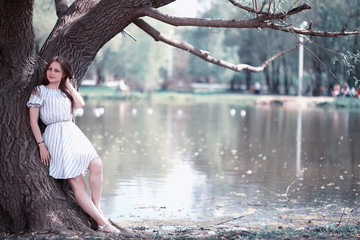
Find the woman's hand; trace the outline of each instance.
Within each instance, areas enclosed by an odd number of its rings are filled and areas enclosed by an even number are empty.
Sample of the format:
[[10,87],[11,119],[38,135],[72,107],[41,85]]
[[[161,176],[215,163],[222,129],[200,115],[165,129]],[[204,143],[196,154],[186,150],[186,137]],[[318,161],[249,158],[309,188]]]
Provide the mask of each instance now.
[[65,86],[70,92],[73,88],[73,87],[71,83],[70,84],[70,79],[68,78],[66,78],[65,82]]
[[43,138],[40,130],[38,122],[40,109],[39,107],[31,107],[29,108],[30,120],[30,125],[35,139],[38,144],[38,146],[40,150],[40,154],[41,160],[44,164],[48,166],[50,162],[50,155],[46,146],[44,142],[43,143]]
[[50,160],[50,155],[48,150],[45,144],[46,143],[42,143],[40,144],[39,145],[40,153],[41,161],[47,166],[49,166]]
[[76,108],[80,108],[84,106],[85,104],[84,100],[83,99],[76,89],[73,86],[70,82],[70,80],[68,77],[65,81],[65,85],[69,92],[73,98],[73,107]]

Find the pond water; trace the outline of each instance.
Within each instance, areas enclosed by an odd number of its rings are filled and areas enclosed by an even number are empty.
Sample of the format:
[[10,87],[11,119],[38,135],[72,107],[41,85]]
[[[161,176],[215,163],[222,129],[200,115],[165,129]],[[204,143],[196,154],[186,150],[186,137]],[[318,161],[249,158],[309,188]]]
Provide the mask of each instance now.
[[103,159],[104,167],[104,185],[102,207],[107,216],[116,221],[127,219],[131,221],[141,221],[145,219],[180,219],[199,220],[226,216],[233,217],[237,216],[253,207],[260,207],[264,209],[276,209],[286,206],[292,208],[320,207],[333,205],[350,208],[359,202],[360,170],[360,111],[330,110],[319,108],[304,109],[262,106],[246,106],[224,103],[212,103],[158,104],[117,101],[89,101],[84,109],[83,115],[76,118],[76,122],[89,138]]

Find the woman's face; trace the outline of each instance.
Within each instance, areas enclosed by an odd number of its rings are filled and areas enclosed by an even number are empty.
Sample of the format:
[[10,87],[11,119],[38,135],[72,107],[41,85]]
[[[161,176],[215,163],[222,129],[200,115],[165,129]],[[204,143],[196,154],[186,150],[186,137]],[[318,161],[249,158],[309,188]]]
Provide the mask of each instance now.
[[61,80],[64,75],[63,71],[60,64],[58,62],[54,61],[49,66],[46,73],[47,74],[47,78],[50,84],[60,84]]

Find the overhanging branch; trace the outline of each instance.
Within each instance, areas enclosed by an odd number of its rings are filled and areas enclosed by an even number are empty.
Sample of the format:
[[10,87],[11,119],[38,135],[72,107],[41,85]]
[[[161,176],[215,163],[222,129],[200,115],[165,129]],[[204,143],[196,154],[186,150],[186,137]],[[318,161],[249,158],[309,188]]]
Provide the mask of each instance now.
[[136,25],[151,36],[156,41],[160,41],[175,47],[186,51],[196,56],[201,58],[206,61],[231,70],[239,72],[243,70],[248,70],[254,72],[259,72],[263,71],[266,66],[276,59],[294,50],[300,46],[298,44],[291,48],[285,51],[282,51],[276,54],[267,60],[260,66],[257,67],[246,64],[237,64],[237,65],[227,62],[223,60],[212,57],[209,52],[199,49],[187,43],[169,38],[155,29],[151,26],[141,19],[138,19],[134,21],[135,26]]
[[309,36],[326,37],[337,37],[341,36],[356,35],[360,33],[357,29],[353,31],[349,32],[343,30],[339,32],[315,31],[311,29],[303,30],[305,29],[295,28],[291,26],[287,26],[274,23],[274,20],[281,20],[290,15],[296,14],[304,10],[308,9],[306,4],[302,6],[304,7],[300,7],[289,10],[287,13],[280,13],[265,15],[261,16],[247,20],[240,20],[234,19],[230,20],[214,19],[197,18],[177,17],[167,15],[154,8],[145,8],[140,11],[142,11],[141,15],[148,16],[158,20],[165,23],[178,27],[179,26],[192,26],[203,27],[226,28],[264,28],[277,30],[279,31],[295,33]]
[[[295,15],[305,10],[308,10],[312,8],[306,4],[301,5],[301,6],[290,9],[289,11],[276,13],[271,13],[269,8],[265,13],[263,10],[267,2],[263,2],[262,6],[261,6],[260,10],[256,10],[239,3],[234,0],[228,0],[230,3],[239,8],[251,13],[255,13],[258,17],[258,15],[264,15],[258,18],[269,19],[283,19],[287,16]],[[269,6],[270,8],[271,3],[270,1]]]
[[335,32],[319,31],[315,31],[311,29],[306,29],[296,28],[292,26],[281,26],[276,24],[270,23],[264,23],[264,24],[259,27],[262,28],[268,28],[277,30],[285,32],[300,34],[309,36],[322,37],[338,37],[352,35],[356,35],[360,33],[356,28],[355,30],[350,32],[342,30],[341,32]]

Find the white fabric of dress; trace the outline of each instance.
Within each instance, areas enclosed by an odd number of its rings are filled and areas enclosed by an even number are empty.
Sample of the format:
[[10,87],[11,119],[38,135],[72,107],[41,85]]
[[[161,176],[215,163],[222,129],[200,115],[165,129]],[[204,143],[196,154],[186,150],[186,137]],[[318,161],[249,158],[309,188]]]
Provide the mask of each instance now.
[[43,139],[47,147],[50,154],[50,160],[49,173],[53,178],[60,179],[64,179],[73,178],[87,173],[88,167],[91,161],[99,156],[91,143],[83,133],[72,121],[71,100],[60,90],[50,89],[45,87],[44,85],[40,85],[37,89],[37,91],[32,93],[27,103],[27,107],[36,107],[40,108],[40,118],[45,125],[47,126],[43,134]]

